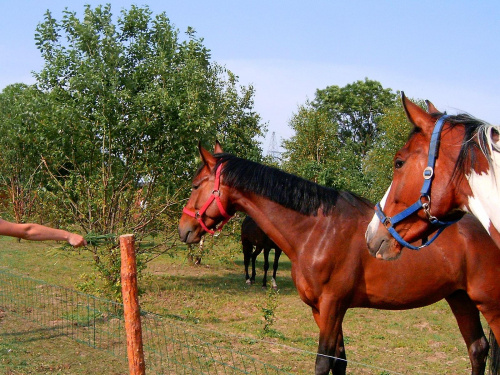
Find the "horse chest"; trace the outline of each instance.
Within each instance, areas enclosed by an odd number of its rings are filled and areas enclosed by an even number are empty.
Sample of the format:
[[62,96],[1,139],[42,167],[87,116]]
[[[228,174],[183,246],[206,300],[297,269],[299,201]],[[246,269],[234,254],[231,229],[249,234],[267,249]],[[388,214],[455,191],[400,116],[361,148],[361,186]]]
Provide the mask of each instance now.
[[329,281],[330,278],[324,276],[330,274],[325,269],[319,270],[312,267],[292,268],[292,278],[300,297],[304,303],[312,307],[317,307],[322,294],[325,290],[325,286]]

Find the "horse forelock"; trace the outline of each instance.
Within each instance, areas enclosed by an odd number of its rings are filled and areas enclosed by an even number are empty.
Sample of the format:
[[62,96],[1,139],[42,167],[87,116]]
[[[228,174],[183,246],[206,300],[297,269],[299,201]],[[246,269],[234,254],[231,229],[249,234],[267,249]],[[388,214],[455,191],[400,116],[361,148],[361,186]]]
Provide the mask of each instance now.
[[320,208],[326,216],[335,209],[339,196],[353,206],[364,206],[371,207],[364,200],[352,194],[325,187],[275,168],[237,157],[230,154],[215,154],[218,159],[216,166],[223,164],[222,173],[224,184],[244,192],[250,192],[264,197],[285,207],[309,216],[316,216]]

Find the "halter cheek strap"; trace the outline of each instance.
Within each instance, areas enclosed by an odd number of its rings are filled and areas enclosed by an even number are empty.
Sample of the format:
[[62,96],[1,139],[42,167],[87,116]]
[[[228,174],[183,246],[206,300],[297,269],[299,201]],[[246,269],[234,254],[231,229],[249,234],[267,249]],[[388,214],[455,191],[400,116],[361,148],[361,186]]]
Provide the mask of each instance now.
[[[216,231],[221,231],[224,225],[230,220],[232,216],[228,214],[224,208],[220,199],[220,190],[219,192],[221,170],[222,168],[222,164],[220,164],[216,171],[216,174],[214,184],[214,188],[210,196],[206,202],[199,210],[195,212],[190,210],[185,207],[183,208],[183,212],[189,216],[195,218],[204,230],[208,233],[215,235]],[[209,229],[203,221],[202,217],[205,213],[214,200],[215,201],[220,212],[224,218],[219,227],[214,230]]]
[[[420,193],[420,198],[413,204],[397,214],[393,217],[389,217],[385,215],[379,203],[376,204],[375,211],[379,219],[393,237],[403,246],[413,250],[418,250],[431,244],[445,228],[459,220],[449,221],[442,221],[438,219],[430,213],[430,204],[431,200],[430,196],[432,181],[434,174],[434,168],[439,146],[440,135],[446,119],[449,115],[443,115],[437,121],[431,136],[427,166],[423,172],[424,181]],[[430,223],[438,227],[437,233],[429,240],[423,241],[422,245],[417,247],[405,241],[402,237],[394,228],[395,225],[420,210],[424,210]]]

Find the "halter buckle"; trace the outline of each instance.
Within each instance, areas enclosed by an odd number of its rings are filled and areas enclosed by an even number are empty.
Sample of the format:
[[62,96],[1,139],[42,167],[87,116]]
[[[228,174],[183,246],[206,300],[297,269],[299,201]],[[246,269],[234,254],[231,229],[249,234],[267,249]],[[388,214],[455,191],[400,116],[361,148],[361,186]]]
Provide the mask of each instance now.
[[389,217],[385,217],[384,222],[383,220],[383,225],[387,228],[391,227],[392,225],[391,218]]
[[426,180],[428,180],[432,178],[434,173],[433,168],[430,166],[428,166],[424,169],[423,174],[423,178]]

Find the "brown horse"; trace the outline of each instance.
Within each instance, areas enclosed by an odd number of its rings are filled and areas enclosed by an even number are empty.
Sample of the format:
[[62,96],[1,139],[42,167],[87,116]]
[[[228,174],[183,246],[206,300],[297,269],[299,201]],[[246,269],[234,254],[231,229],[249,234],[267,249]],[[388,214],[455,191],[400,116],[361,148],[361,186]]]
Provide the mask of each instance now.
[[406,98],[403,93],[402,98],[407,117],[414,127],[407,144],[395,154],[393,181],[380,204],[378,214],[374,217],[367,230],[366,237],[368,246],[372,254],[383,259],[392,259],[398,256],[404,246],[416,249],[411,243],[426,238],[438,229],[441,223],[457,220],[468,211],[478,218],[498,246],[500,245],[500,168],[499,128],[489,125],[466,114],[450,116],[441,113],[428,101],[428,113]]
[[[255,283],[256,272],[255,265],[256,259],[261,252],[264,251],[264,275],[262,288],[267,288],[267,274],[269,267],[269,254],[271,249],[275,249],[275,253],[273,265],[273,275],[271,281],[272,288],[276,290],[277,289],[276,276],[279,261],[282,251],[260,228],[250,216],[246,216],[241,225],[241,240],[243,249],[246,283],[250,285]],[[248,270],[251,260],[252,264],[252,273],[250,277]]]
[[467,347],[474,375],[484,373],[488,344],[483,332],[479,316],[480,311],[497,337],[500,336],[500,251],[473,217],[467,217],[458,224],[451,226],[428,250],[415,254],[404,254],[398,262],[381,261],[369,255],[364,236],[365,229],[373,215],[372,204],[350,193],[326,188],[276,169],[223,153],[218,143],[214,155],[200,147],[203,164],[192,181],[192,192],[179,223],[179,233],[181,240],[187,243],[197,243],[205,231],[203,226],[211,231],[237,211],[247,212],[290,259],[292,264],[291,274],[301,299],[312,308],[312,313],[320,331],[318,353],[316,360],[316,374],[344,374],[346,370],[345,354],[342,330],[342,322],[347,309],[361,307],[384,309],[408,309],[428,305],[445,298],[456,318]]

